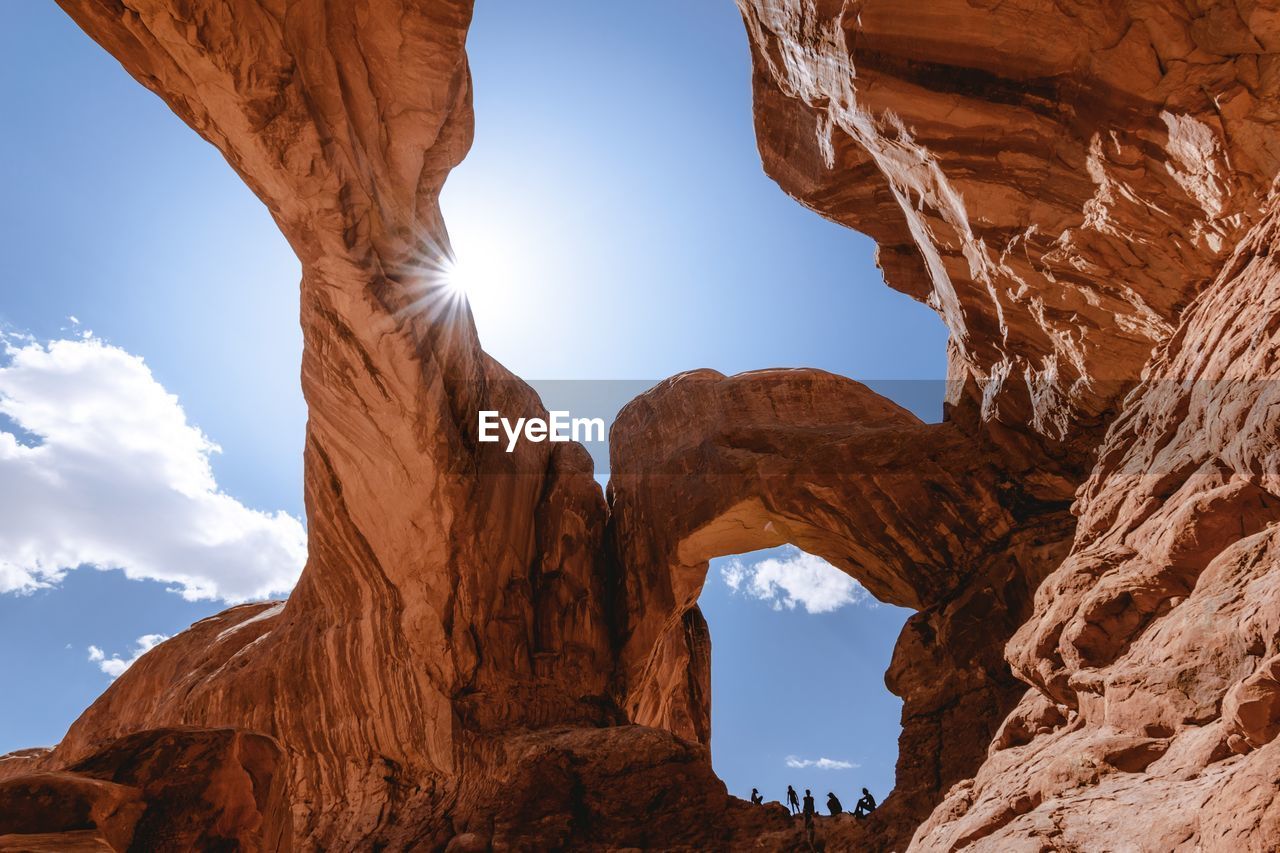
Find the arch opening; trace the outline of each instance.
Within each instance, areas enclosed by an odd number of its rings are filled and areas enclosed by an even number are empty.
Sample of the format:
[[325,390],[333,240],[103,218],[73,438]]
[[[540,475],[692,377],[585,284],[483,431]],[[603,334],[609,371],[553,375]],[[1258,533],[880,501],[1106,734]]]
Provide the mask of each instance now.
[[855,579],[823,559],[791,545],[786,545],[712,560],[697,604],[710,636],[710,744],[713,768],[732,794],[747,800],[755,787],[765,800],[785,803],[788,784],[801,794],[811,788],[820,812],[826,813],[828,792],[834,792],[846,811],[853,809],[864,786],[882,803],[894,786],[903,701],[888,690],[884,680],[898,636],[912,610],[879,601]]

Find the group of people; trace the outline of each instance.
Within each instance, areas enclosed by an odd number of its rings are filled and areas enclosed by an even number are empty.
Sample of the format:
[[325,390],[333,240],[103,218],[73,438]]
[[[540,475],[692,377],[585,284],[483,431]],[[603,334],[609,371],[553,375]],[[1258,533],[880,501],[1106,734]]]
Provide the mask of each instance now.
[[[802,804],[794,788],[788,784],[787,793],[787,804],[793,815],[803,814],[808,823],[816,813],[815,803],[810,789],[806,789]],[[852,813],[856,819],[861,819],[872,813],[878,805],[867,788],[863,787],[862,796],[858,801]],[[827,807],[832,816],[843,813],[842,804],[834,792],[828,792]],[[764,797],[753,787],[751,797],[752,804],[761,805]]]

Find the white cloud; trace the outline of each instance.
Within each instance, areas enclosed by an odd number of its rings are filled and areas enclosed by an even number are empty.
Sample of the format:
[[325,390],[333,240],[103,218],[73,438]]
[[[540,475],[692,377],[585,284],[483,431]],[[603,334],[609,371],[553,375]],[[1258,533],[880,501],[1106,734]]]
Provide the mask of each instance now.
[[842,770],[859,768],[859,764],[841,760],[835,760],[824,757],[816,759],[804,759],[791,755],[785,759],[786,767],[797,769]]
[[768,558],[749,565],[736,558],[721,568],[721,577],[733,592],[742,592],[772,605],[775,610],[794,609],[798,604],[811,614],[832,612],[844,606],[872,600],[864,588],[854,579],[824,560],[789,546],[782,558]]
[[721,569],[721,576],[730,589],[735,592],[739,591],[744,580],[750,575],[750,571],[738,560],[735,560],[730,563]]
[[88,646],[88,661],[97,663],[101,671],[113,679],[117,678],[140,658],[145,653],[169,638],[165,635],[159,634],[148,634],[137,638],[133,656],[127,660],[122,659],[118,654],[108,658],[102,649],[93,645]]
[[266,513],[250,509],[218,489],[208,458],[220,449],[188,420],[178,400],[158,383],[141,358],[96,339],[56,340],[44,345],[25,336],[0,334],[0,413],[19,429],[9,433],[0,417],[0,592],[27,592],[59,583],[68,570],[84,565],[123,570],[127,577],[169,583],[188,600],[218,598],[233,602],[270,596],[291,590],[306,559],[306,535],[300,521],[284,512]]

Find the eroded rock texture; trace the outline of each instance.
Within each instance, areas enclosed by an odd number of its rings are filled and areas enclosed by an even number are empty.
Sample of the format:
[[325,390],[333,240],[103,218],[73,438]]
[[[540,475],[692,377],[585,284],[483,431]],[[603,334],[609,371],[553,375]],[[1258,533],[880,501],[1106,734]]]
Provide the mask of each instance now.
[[1280,275],[1269,253],[1280,233],[1274,206],[1217,278],[1188,310],[1179,332],[1160,352],[1101,447],[1098,464],[1081,492],[1079,529],[1071,555],[1039,588],[1034,617],[1020,628],[1007,652],[1016,672],[1032,685],[974,780],[955,789],[916,837],[922,846],[948,848],[976,838],[994,849],[1028,837],[1075,848],[1115,832],[1150,849],[1269,850],[1280,840],[1280,780],[1272,744],[1280,722],[1274,664],[1280,630],[1276,580],[1280,507],[1276,368],[1280,335],[1276,322]]
[[228,729],[173,728],[141,731],[116,740],[107,747],[57,772],[37,772],[0,781],[0,850],[26,849],[33,845],[30,835],[45,836],[39,849],[68,851],[82,849],[131,850],[289,850],[292,835],[278,743],[263,735]]
[[[1273,192],[1279,154],[1274,133],[1280,84],[1280,9],[1269,3],[938,2],[905,11],[898,3],[742,0],[755,66],[757,128],[766,169],[805,204],[876,237],[888,283],[937,307],[952,330],[952,371],[964,388],[953,396],[952,419],[972,436],[1041,433],[1063,450],[1097,449],[1074,506],[1078,524],[1067,559],[1032,572],[1028,586],[1053,569],[1035,594],[1033,611],[1006,647],[1007,660],[1028,689],[991,744],[989,757],[957,783],[913,838],[919,849],[1273,849],[1280,840],[1273,807],[1279,782],[1269,747],[1277,731],[1275,536],[1280,507],[1276,470],[1277,272],[1269,254],[1279,235]],[[911,650],[901,643],[889,681]]]
[[182,849],[214,841],[250,849],[800,849],[798,821],[730,798],[709,767],[709,634],[695,603],[711,557],[790,542],[831,560],[885,600],[914,608],[885,681],[905,702],[897,788],[871,821],[823,820],[816,840],[831,849],[1275,849],[1280,719],[1280,598],[1275,577],[1280,509],[1280,402],[1274,385],[1280,336],[1276,201],[1280,10],[1271,0],[1169,4],[1064,0],[739,0],[753,57],[756,123],[765,170],[804,204],[876,238],[888,284],[936,307],[951,330],[952,389],[945,423],[928,425],[855,382],[816,371],[681,374],[629,404],[614,427],[609,501],[593,482],[590,457],[578,445],[521,443],[514,454],[474,441],[477,409],[541,415],[538,396],[480,351],[468,311],[439,281],[450,252],[436,197],[470,142],[469,0],[59,0],[70,16],[216,147],[265,203],[301,259],[309,563],[289,602],[242,605],[203,621],[144,656],[79,719],[56,750],[0,757],[2,849]]
[[863,0],[740,0],[754,58],[756,125],[765,168],[788,192],[825,215],[875,237],[887,283],[935,307],[951,330],[951,366],[959,388],[981,401],[982,411],[1059,437],[1095,424],[1179,323],[1181,314],[1258,216],[1280,156],[1271,128],[1275,110],[1275,10],[1267,3],[1193,3],[945,0],[909,4]]
[[[697,604],[710,558],[792,543],[851,573],[882,601],[920,610],[904,631],[887,680],[905,702],[903,746],[895,794],[877,813],[876,837],[888,845],[935,804],[940,785],[964,779],[981,758],[996,728],[1022,691],[999,652],[1004,642],[1029,613],[1030,594],[1042,574],[1064,556],[1071,527],[1064,491],[1056,503],[1036,499],[1020,487],[997,452],[976,452],[975,441],[951,423],[927,424],[857,382],[815,370],[758,371],[728,378],[709,370],[676,376],[631,403],[620,413],[611,437],[612,530],[626,571],[620,673],[628,718],[703,742],[709,737],[709,642]],[[1041,471],[1041,489],[1053,480]]]
[[[240,607],[198,624],[118,681],[72,730],[50,762],[71,765],[116,738],[140,729],[177,725],[242,728],[271,735],[286,751],[294,837],[302,848],[446,843],[453,834],[452,816],[468,814],[468,770],[498,760],[504,750],[489,742],[529,727],[615,721],[606,690],[611,668],[597,566],[605,506],[582,449],[526,442],[514,453],[483,453],[474,441],[478,408],[528,415],[542,411],[535,394],[481,352],[466,304],[449,299],[438,275],[448,260],[448,240],[436,203],[443,180],[469,147],[472,129],[469,71],[463,47],[471,9],[469,0],[327,3],[286,0],[67,0],[66,12],[223,154],[269,209],[302,262],[303,387],[310,411],[305,454],[310,559],[287,605]],[[549,607],[561,616],[553,625],[536,615]]]

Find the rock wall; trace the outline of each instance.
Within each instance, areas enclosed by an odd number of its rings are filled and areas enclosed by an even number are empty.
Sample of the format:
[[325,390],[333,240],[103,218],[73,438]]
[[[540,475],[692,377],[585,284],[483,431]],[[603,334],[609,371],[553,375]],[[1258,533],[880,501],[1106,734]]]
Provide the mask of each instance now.
[[1273,204],[1214,281],[1186,311],[1178,333],[1160,349],[1100,448],[1098,463],[1080,493],[1078,530],[1071,554],[1036,592],[1034,615],[1017,632],[1006,653],[1017,674],[1032,686],[1003,727],[977,777],[955,787],[915,837],[922,849],[950,849],[977,841],[994,850],[1033,840],[1067,850],[1092,847],[1102,839],[1122,839],[1143,849],[1271,850],[1280,842],[1280,774],[1276,762],[1279,684],[1274,676],[1280,641],[1280,488],[1279,325],[1280,269],[1269,255],[1280,236],[1280,212]]
[[[289,602],[242,605],[203,621],[144,656],[79,719],[56,750],[0,758],[0,796],[22,820],[3,831],[65,849],[171,849],[219,838],[268,849],[799,849],[799,822],[728,797],[709,763],[709,635],[695,603],[711,557],[790,542],[831,560],[883,599],[918,609],[901,635],[885,682],[905,701],[897,789],[870,822],[823,820],[816,841],[827,849],[1274,848],[1280,688],[1275,532],[1280,513],[1275,386],[1280,286],[1270,251],[1280,234],[1272,188],[1280,153],[1270,131],[1280,99],[1280,9],[1270,0],[1157,4],[1142,0],[939,0],[905,9],[897,0],[739,0],[753,57],[756,126],[765,170],[805,205],[876,238],[887,283],[936,307],[952,332],[947,422],[929,426],[855,382],[815,371],[681,374],[629,404],[613,429],[610,496],[601,496],[581,446],[523,443],[512,455],[474,441],[477,409],[543,415],[537,395],[480,351],[468,308],[443,283],[451,253],[436,199],[470,141],[469,0],[58,0],[75,20],[222,154],[267,206],[301,260],[309,562]],[[197,769],[197,784],[169,796],[173,755]]]
[[984,414],[1058,438],[1099,426],[1189,305],[1258,216],[1280,154],[1273,139],[1275,14],[1267,3],[1232,4],[1207,0],[1175,5],[1147,2],[942,0],[905,5],[877,0],[739,0],[753,52],[756,129],[765,170],[801,203],[877,239],[880,265],[890,286],[934,306],[950,329],[952,377]]
[[[1084,461],[1073,511],[1079,522],[1065,560],[1050,550],[1023,577],[1035,601],[1004,653],[1026,690],[990,745],[914,835],[917,849],[1273,849],[1280,838],[1273,806],[1279,781],[1269,747],[1277,731],[1275,536],[1280,513],[1276,473],[1277,271],[1269,255],[1279,236],[1273,186],[1280,158],[1274,130],[1280,98],[1280,9],[1269,3],[935,2],[911,9],[877,0],[740,0],[754,59],[756,123],[765,170],[810,208],[876,237],[887,283],[936,307],[951,329],[952,421],[973,438],[1042,435],[1046,452]],[[889,675],[913,656],[908,629]]]

